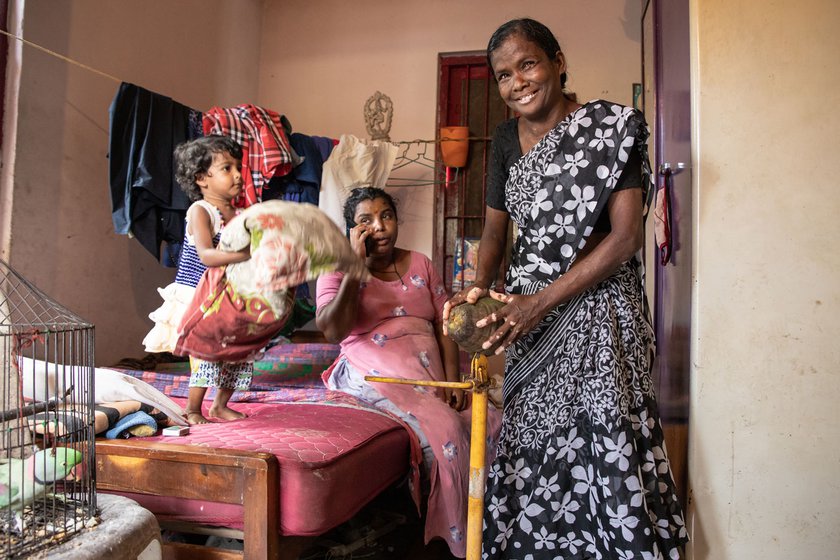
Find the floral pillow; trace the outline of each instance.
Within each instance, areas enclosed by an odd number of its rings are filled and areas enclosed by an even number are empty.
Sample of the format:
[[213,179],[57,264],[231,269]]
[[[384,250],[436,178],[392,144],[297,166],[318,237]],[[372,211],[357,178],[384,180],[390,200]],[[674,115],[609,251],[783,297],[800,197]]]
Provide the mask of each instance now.
[[254,358],[286,323],[292,312],[295,287],[324,273],[339,271],[364,280],[370,275],[363,262],[351,249],[349,243],[334,223],[315,205],[274,200],[250,206],[227,225],[222,233],[219,245],[221,250],[238,251],[250,245],[251,259],[219,268],[209,268],[203,276],[181,323],[175,353],[212,361],[240,361]]
[[347,240],[335,224],[317,206],[279,200],[272,200],[248,207],[223,230],[219,245],[222,250],[237,251],[251,245],[251,258],[247,261],[226,266],[226,274],[231,284],[242,297],[262,296],[277,315],[284,314],[287,301],[285,291],[321,275],[338,270],[359,278],[367,278],[368,272],[364,264],[351,249]]

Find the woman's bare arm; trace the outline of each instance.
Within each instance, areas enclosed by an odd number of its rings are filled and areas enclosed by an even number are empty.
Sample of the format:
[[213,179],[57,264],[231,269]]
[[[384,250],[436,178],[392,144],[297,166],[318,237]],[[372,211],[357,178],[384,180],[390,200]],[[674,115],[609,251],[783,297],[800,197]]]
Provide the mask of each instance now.
[[[445,381],[460,381],[460,365],[459,361],[460,357],[457,345],[443,333],[442,323],[435,323],[435,334],[440,352],[445,374]],[[451,405],[455,410],[463,410],[466,406],[466,395],[464,391],[460,389],[444,390],[447,403]]]
[[[608,202],[608,210],[612,229],[601,242],[573,265],[570,270],[541,291],[533,295],[512,295],[491,293],[492,297],[509,304],[495,315],[497,319],[504,322],[485,344],[488,348],[500,339],[504,339],[496,353],[501,351],[524,333],[530,332],[552,308],[569,300],[610,276],[625,262],[641,249],[644,241],[644,233],[642,215],[642,191],[637,188],[630,188],[612,193]],[[480,327],[485,326],[487,318],[476,323]]]
[[507,242],[507,233],[510,216],[506,212],[492,208],[488,206],[486,210],[485,223],[479,245],[476,281],[456,294],[445,303],[443,311],[443,333],[447,334],[446,328],[451,308],[466,302],[474,303],[481,297],[487,294],[490,286],[494,281],[502,261]]

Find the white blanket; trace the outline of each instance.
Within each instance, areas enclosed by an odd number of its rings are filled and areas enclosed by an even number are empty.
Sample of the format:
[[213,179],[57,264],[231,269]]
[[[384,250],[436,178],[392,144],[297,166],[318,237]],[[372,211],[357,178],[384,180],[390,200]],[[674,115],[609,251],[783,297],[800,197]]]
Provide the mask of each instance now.
[[163,412],[177,425],[187,425],[183,409],[159,390],[145,382],[109,368],[94,368],[94,385],[86,390],[82,376],[86,374],[86,368],[80,366],[49,363],[24,357],[20,357],[18,365],[20,371],[24,398],[35,401],[44,401],[63,397],[64,393],[73,385],[75,399],[80,400],[93,393],[95,404],[130,400],[142,402]]

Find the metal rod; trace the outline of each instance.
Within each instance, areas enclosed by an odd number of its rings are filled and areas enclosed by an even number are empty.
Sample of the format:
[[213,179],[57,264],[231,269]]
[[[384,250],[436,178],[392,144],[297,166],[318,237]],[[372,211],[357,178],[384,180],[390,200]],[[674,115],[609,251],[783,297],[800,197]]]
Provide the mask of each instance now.
[[365,376],[366,381],[413,385],[430,386],[471,390],[475,387],[474,383],[470,381],[464,382],[456,382],[434,381],[421,380],[373,376]]
[[486,469],[486,431],[488,400],[487,390],[494,385],[489,378],[487,357],[481,354],[474,354],[471,363],[471,378],[465,382],[448,382],[419,380],[387,377],[365,376],[366,381],[464,389],[472,392],[471,428],[470,441],[470,461],[467,529],[466,560],[480,560],[482,551],[482,530]]
[[74,386],[71,385],[66,391],[64,395],[60,398],[51,399],[48,401],[26,405],[18,409],[7,410],[0,412],[0,422],[4,422],[18,418],[32,415],[52,410],[56,408],[59,402],[64,402],[73,390]]
[[466,560],[480,560],[482,551],[482,530],[486,469],[486,420],[488,401],[487,392],[483,390],[475,390],[472,395],[472,405],[470,447],[470,461],[467,530]]

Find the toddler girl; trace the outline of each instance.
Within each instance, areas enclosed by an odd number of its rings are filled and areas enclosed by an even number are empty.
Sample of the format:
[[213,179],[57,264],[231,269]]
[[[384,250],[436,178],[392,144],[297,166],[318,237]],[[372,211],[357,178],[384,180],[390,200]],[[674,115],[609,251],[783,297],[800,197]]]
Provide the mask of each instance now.
[[[181,187],[194,202],[187,211],[185,240],[182,248],[175,282],[160,291],[164,304],[149,316],[156,324],[143,341],[147,352],[172,352],[178,337],[178,327],[205,269],[244,261],[250,258],[249,248],[236,252],[227,252],[216,249],[221,230],[238,212],[231,203],[242,190],[241,161],[242,149],[231,137],[211,135],[180,144],[175,151],[176,178]],[[250,386],[254,362],[227,363],[223,362],[209,362],[190,358],[191,371],[186,418],[189,424],[208,423],[201,410],[203,398],[208,387],[217,387],[215,398],[209,410],[209,416],[226,420],[243,419],[246,415],[230,408],[226,405],[235,390],[245,390]]]

